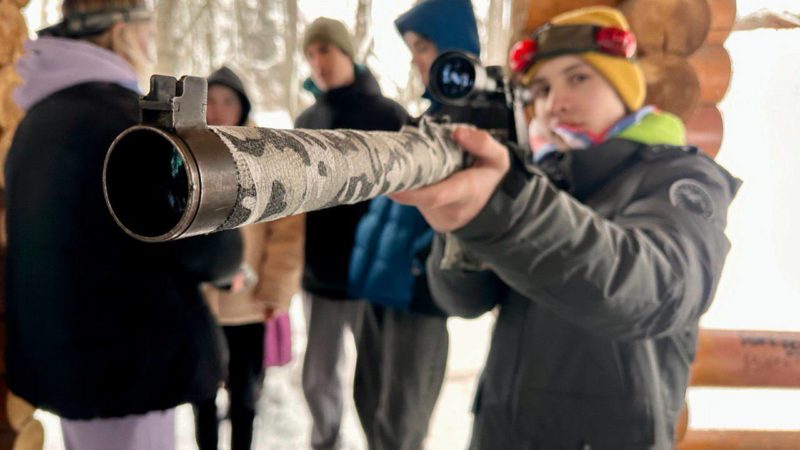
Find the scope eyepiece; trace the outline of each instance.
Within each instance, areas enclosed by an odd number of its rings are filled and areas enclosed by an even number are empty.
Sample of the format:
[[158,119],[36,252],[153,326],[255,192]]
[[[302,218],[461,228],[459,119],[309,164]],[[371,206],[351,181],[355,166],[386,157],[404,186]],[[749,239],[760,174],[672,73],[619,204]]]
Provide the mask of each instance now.
[[430,72],[430,89],[433,96],[442,103],[464,106],[474,91],[478,74],[482,68],[478,60],[472,56],[461,52],[452,51],[441,54],[433,63]]
[[460,51],[447,51],[438,56],[431,66],[429,88],[431,93],[436,100],[443,104],[457,106],[479,106],[482,100],[489,98],[505,100],[503,88],[504,84],[502,68],[498,66],[484,67],[476,56]]

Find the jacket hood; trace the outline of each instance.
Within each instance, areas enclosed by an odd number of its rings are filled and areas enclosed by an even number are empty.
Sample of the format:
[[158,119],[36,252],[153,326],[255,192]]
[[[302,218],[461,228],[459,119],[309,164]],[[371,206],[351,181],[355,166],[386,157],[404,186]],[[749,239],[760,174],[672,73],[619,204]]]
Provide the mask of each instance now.
[[434,42],[439,53],[449,50],[459,50],[469,52],[475,55],[480,55],[480,44],[476,20],[470,0],[424,0],[396,19],[394,24],[401,36],[408,31],[412,31]]
[[374,96],[381,95],[381,91],[377,80],[368,68],[362,65],[355,65],[355,80],[349,85],[323,92],[317,86],[310,77],[306,79],[302,85],[303,89],[313,94],[318,101],[336,102],[354,95]]
[[238,96],[242,105],[242,113],[238,125],[241,126],[247,122],[251,109],[251,103],[244,86],[243,82],[235,72],[226,66],[224,66],[213,72],[207,79],[209,87],[213,85],[221,85],[232,89]]
[[[432,41],[436,46],[439,54],[449,50],[458,50],[471,53],[476,56],[480,56],[480,44],[476,20],[470,0],[424,0],[396,19],[395,25],[401,37],[407,31],[414,32]],[[427,86],[422,96],[432,102],[426,114],[438,114],[442,105],[430,94]]]
[[685,145],[686,141],[684,124],[679,118],[670,113],[656,110],[648,114],[637,123],[619,132],[616,137],[623,138],[649,145],[656,145],[660,144],[680,146]]
[[103,82],[114,83],[134,91],[140,92],[136,73],[130,63],[117,54],[93,44],[78,40],[53,37],[42,37],[36,40],[25,42],[25,52],[16,65],[16,69],[23,80],[23,84],[16,88],[13,94],[14,101],[25,111],[51,94],[69,87],[89,82]]

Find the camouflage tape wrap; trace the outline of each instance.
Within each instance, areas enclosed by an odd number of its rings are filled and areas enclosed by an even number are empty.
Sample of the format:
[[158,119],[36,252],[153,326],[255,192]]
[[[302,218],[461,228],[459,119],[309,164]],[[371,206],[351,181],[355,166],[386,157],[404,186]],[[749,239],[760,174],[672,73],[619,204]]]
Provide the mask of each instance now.
[[226,221],[220,225],[219,230],[235,228],[246,224],[277,219],[283,217],[340,205],[357,203],[382,195],[424,186],[440,181],[462,167],[465,155],[451,138],[453,125],[434,123],[423,118],[418,127],[406,126],[399,132],[360,131],[354,130],[287,130],[239,127],[209,127],[225,144],[233,156],[237,170],[238,195],[233,211]]
[[175,130],[163,126],[137,125],[122,132],[111,145],[104,164],[103,183],[106,202],[115,221],[129,235],[146,242],[159,242],[228,229],[336,206],[361,202],[383,195],[436,183],[464,166],[464,154],[451,137],[455,125],[438,123],[423,118],[417,126],[408,126],[397,132],[342,130],[289,130],[241,127],[208,127],[202,122]]

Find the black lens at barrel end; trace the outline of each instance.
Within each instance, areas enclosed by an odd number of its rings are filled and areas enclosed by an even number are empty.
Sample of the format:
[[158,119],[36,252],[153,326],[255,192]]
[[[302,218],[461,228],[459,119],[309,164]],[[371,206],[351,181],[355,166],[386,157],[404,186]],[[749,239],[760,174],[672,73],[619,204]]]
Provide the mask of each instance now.
[[119,223],[131,233],[141,238],[150,239],[163,236],[174,230],[186,213],[192,190],[186,161],[179,150],[171,140],[156,131],[146,128],[129,131],[116,141],[107,158],[104,179],[107,200],[109,208]]

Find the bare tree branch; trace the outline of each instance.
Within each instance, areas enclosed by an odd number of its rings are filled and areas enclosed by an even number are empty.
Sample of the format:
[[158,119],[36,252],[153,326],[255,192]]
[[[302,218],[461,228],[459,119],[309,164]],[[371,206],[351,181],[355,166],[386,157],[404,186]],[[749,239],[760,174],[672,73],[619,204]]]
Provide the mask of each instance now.
[[285,103],[292,121],[299,114],[298,107],[298,84],[296,66],[295,64],[298,44],[298,11],[297,0],[285,0],[285,22],[286,54],[284,58],[284,77]]
[[356,12],[355,44],[356,56],[357,61],[366,61],[373,40],[371,31],[372,23],[372,0],[359,0]]
[[742,31],[758,29],[779,29],[796,28],[800,27],[800,14],[787,12],[788,11],[780,12],[773,11],[766,9],[762,9],[737,20],[733,28],[734,31]]
[[215,62],[215,58],[217,55],[216,41],[219,37],[218,28],[215,22],[215,0],[206,0],[206,5],[205,10],[207,11],[206,18],[205,32],[206,40],[208,63],[209,67],[213,68],[216,66]]

